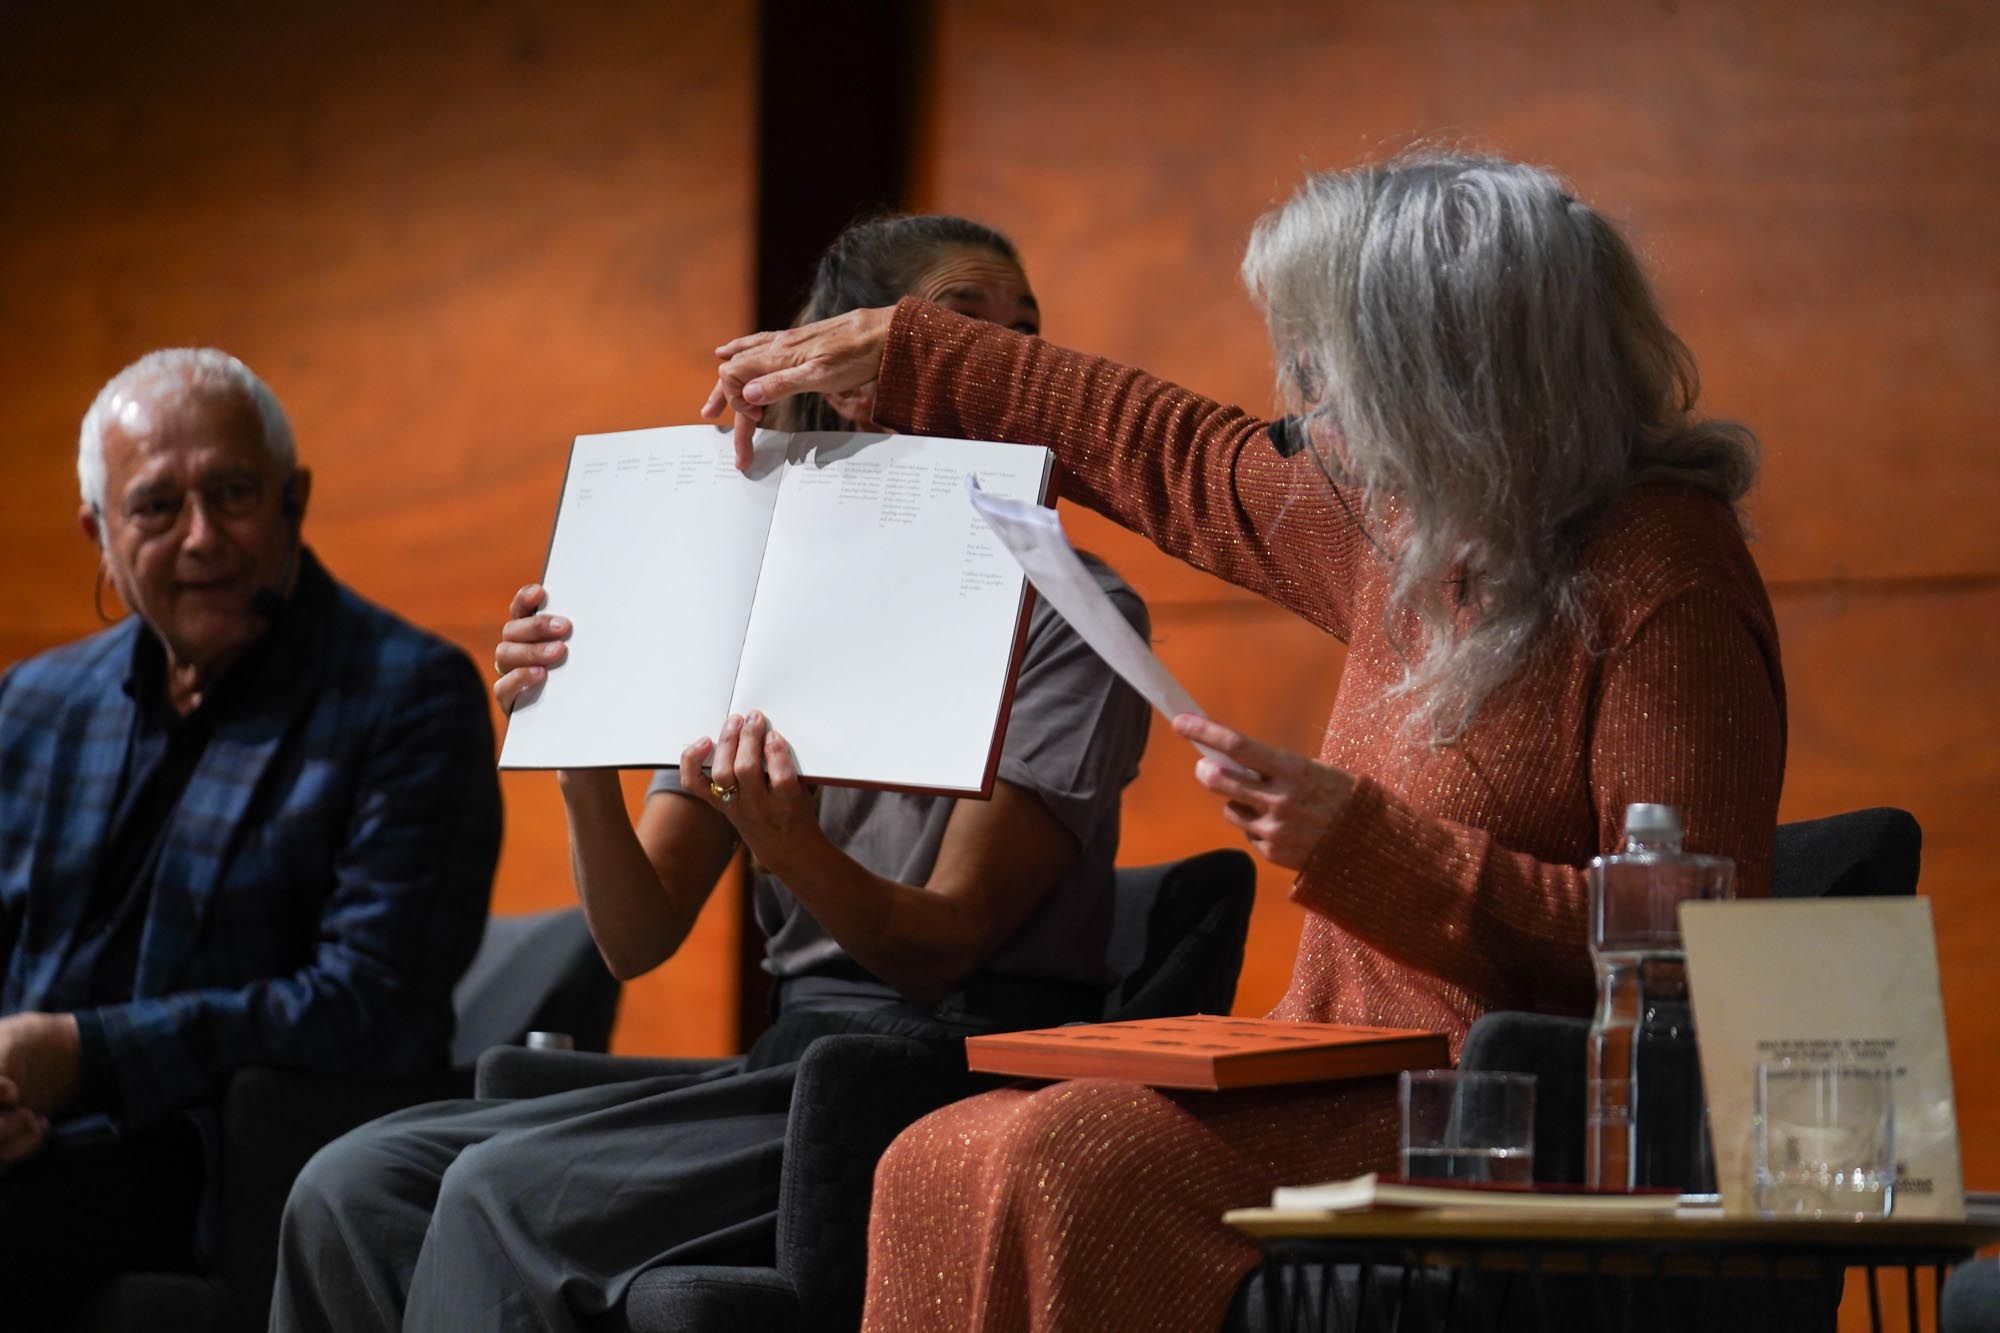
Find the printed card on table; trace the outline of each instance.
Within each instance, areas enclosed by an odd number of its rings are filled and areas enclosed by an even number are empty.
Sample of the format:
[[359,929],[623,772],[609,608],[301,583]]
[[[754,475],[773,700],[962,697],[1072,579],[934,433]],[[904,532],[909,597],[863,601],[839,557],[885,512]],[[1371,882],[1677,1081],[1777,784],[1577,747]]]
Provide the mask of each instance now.
[[1930,907],[1927,899],[1901,897],[1685,903],[1680,912],[1722,1201],[1728,1214],[1755,1213],[1755,1065],[1781,1060],[1888,1067],[1896,1080],[1894,1218],[1962,1219],[1965,1206],[1953,1090]]

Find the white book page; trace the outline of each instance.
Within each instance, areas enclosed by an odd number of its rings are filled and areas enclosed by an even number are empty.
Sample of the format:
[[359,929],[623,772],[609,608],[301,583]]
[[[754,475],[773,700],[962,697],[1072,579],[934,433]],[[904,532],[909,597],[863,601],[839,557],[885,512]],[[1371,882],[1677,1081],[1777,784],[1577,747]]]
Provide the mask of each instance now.
[[544,578],[548,611],[573,621],[567,661],[550,672],[546,685],[516,703],[499,760],[501,768],[648,767],[676,764],[687,742],[717,732],[727,707],[780,481],[787,436],[760,434],[757,463],[748,477],[734,469],[730,436],[709,426],[686,426],[576,437]]
[[1049,452],[1039,447],[903,436],[805,432],[797,436],[774,519],[731,711],[759,708],[792,744],[804,774],[835,781],[974,792],[983,788],[1025,588],[1021,572],[965,501],[965,478],[970,472],[988,492],[1031,502],[1042,493]]

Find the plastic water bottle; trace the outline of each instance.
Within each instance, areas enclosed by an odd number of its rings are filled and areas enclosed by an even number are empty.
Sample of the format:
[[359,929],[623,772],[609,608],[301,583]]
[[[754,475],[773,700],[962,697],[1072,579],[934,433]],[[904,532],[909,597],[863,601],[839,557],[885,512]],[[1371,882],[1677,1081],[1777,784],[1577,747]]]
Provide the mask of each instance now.
[[1623,845],[1618,853],[1594,859],[1589,868],[1591,951],[1598,981],[1598,1001],[1587,1043],[1586,1184],[1603,1189],[1670,1188],[1706,1194],[1715,1188],[1703,1092],[1677,909],[1681,901],[1732,897],[1735,867],[1728,859],[1684,852],[1679,812],[1668,805],[1632,804],[1626,809]]

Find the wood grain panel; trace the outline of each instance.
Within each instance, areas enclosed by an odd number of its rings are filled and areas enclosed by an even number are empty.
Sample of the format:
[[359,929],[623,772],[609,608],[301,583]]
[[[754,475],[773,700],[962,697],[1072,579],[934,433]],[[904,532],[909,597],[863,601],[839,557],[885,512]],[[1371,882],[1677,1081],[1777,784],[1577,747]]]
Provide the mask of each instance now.
[[1968,1182],[1987,1188],[2000,1179],[2000,1146],[1989,1129],[2000,1122],[2000,959],[1993,946],[1996,936],[1994,811],[2000,808],[2000,767],[1993,761],[1995,661],[2000,659],[2000,585],[1952,593],[1863,597],[1782,598],[1778,607],[1790,702],[1790,754],[1782,818],[1807,818],[1875,804],[1910,809],[1924,827],[1921,891],[1932,900]]
[[[75,425],[100,383],[151,346],[211,342],[243,356],[284,399],[315,484],[306,535],[339,578],[419,622],[441,628],[485,664],[511,590],[539,573],[571,435],[692,419],[710,381],[711,347],[749,318],[753,9],[748,2],[548,7],[460,0],[363,18],[323,0],[299,5],[160,11],[8,6],[0,20],[0,364],[9,367],[0,424],[10,503],[0,549],[14,591],[7,659],[91,630],[91,554],[75,533]],[[628,992],[620,1048],[708,1053],[734,1048],[734,905],[720,902],[673,967]],[[507,912],[573,902],[560,814],[549,779],[507,778],[508,833],[495,900]]]
[[[1422,137],[1553,164],[1637,239],[1674,321],[1702,363],[1707,411],[1748,420],[1765,442],[1755,552],[1779,602],[1793,705],[1787,819],[1886,802],[1915,810],[1927,832],[1924,891],[1934,898],[1962,1119],[1974,1127],[2000,1115],[2000,1063],[1993,1031],[2000,989],[1987,842],[2000,783],[1994,680],[2000,455],[1990,444],[2000,420],[2000,259],[1987,241],[2000,183],[1966,164],[2000,160],[2000,9],[1963,0],[1900,7],[1841,0],[1804,9],[1770,0],[1606,7],[1278,0],[1250,7],[1142,0],[963,0],[940,7],[918,203],[990,220],[1020,242],[1054,340],[1116,357],[1260,411],[1271,402],[1269,349],[1235,273],[1251,223],[1311,169],[1375,158]],[[1313,632],[1087,516],[1066,511],[1069,529],[1120,567],[1152,602],[1170,661],[1216,715],[1271,729],[1316,724],[1331,697],[1339,650],[1304,643]],[[1230,841],[1189,778],[1179,744],[1157,734],[1127,806],[1126,861]],[[1257,1012],[1281,991],[1299,926],[1280,872],[1265,869],[1238,1011]],[[2000,1181],[1991,1135],[1966,1134],[1967,1169],[1977,1185]]]
[[1221,398],[1258,406],[1269,402],[1270,369],[1261,329],[1234,276],[1251,221],[1314,167],[1352,163],[1421,137],[1469,143],[1556,166],[1631,230],[1651,258],[1671,315],[1702,361],[1710,410],[1751,421],[1767,442],[1760,559],[1774,579],[1992,572],[2000,549],[1983,517],[2000,499],[2000,452],[1988,447],[2000,420],[2000,263],[1979,220],[2000,216],[2000,180],[1964,164],[2000,159],[2000,10],[1966,0],[1906,7],[1840,0],[1803,9],[1776,1],[1556,8],[1459,0],[1416,7],[1380,0],[1334,6],[1302,0],[1223,8],[1190,0],[1115,0],[1083,7],[1054,0],[967,0],[942,7],[922,203],[977,215],[1013,231],[1041,288],[1051,338],[1132,361]]

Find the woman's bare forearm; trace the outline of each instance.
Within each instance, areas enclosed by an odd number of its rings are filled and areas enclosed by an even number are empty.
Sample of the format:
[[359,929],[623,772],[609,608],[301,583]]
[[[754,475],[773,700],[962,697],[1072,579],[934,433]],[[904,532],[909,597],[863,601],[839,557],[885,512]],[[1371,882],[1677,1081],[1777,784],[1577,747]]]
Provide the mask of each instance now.
[[968,916],[969,903],[872,873],[823,837],[789,848],[780,865],[766,865],[854,961],[919,1005],[935,1004],[977,967],[992,946],[986,930]]
[[673,955],[687,937],[734,844],[727,831],[698,805],[670,796],[650,800],[637,830],[628,816],[618,774],[611,770],[574,770],[558,775],[569,827],[573,876],[593,937],[609,969],[623,981],[639,976]]

